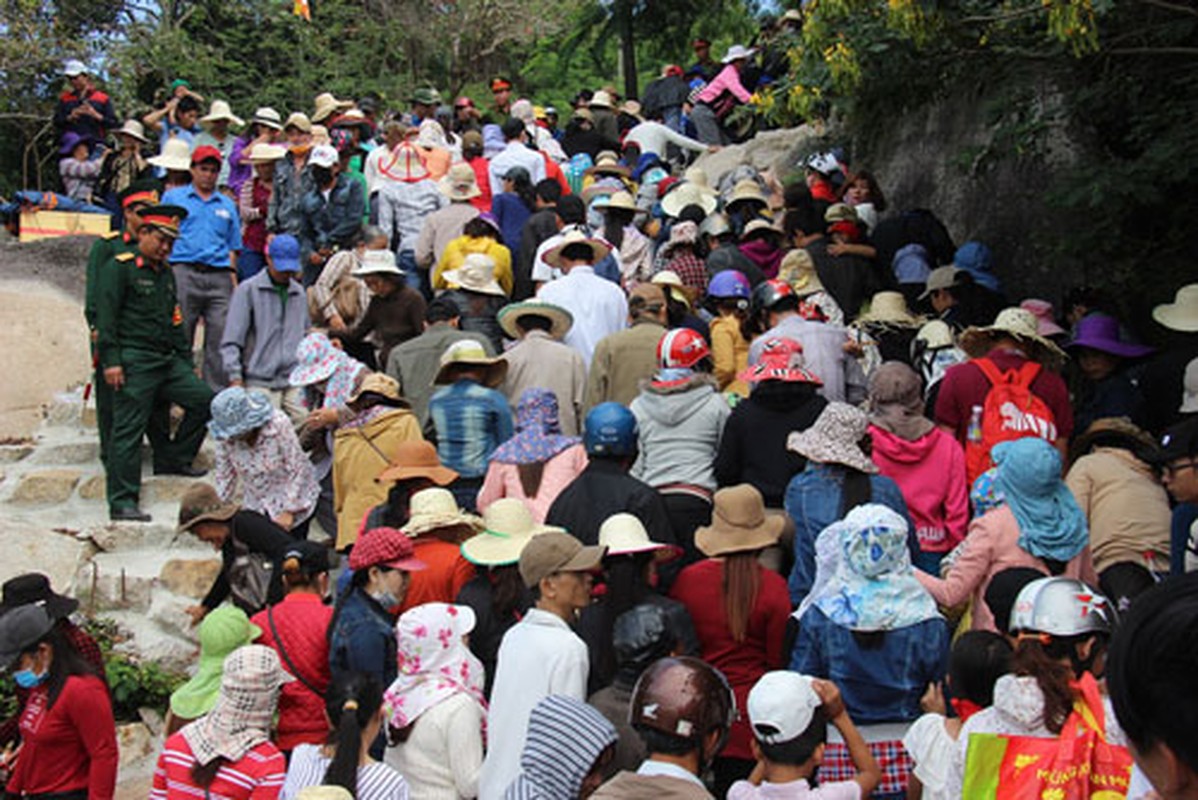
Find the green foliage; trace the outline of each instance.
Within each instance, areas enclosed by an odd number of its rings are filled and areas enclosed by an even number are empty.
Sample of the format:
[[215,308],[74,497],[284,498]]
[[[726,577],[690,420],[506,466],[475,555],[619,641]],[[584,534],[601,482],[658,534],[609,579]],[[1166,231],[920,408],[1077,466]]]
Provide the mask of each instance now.
[[132,657],[115,651],[114,647],[126,638],[112,619],[98,617],[86,619],[83,627],[98,643],[104,656],[106,674],[113,704],[114,717],[119,722],[140,720],[138,709],[146,706],[165,713],[171,693],[187,680],[185,675],[164,670],[157,664]]

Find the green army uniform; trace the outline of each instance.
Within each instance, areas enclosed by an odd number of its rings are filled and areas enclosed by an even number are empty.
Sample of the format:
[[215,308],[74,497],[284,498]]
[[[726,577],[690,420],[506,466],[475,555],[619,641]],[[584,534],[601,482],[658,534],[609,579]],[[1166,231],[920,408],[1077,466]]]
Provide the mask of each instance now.
[[[115,255],[98,270],[95,305],[100,371],[120,365],[124,371],[124,386],[113,393],[112,424],[106,465],[109,512],[138,508],[141,472],[140,445],[143,434],[149,433],[157,460],[174,465],[190,465],[203,442],[213,391],[194,374],[190,350],[185,339],[182,315],[177,301],[175,278],[168,264],[154,264],[138,253],[128,252]],[[167,438],[165,432],[149,424],[156,408],[175,403],[186,411],[173,441]]]
[[85,316],[91,336],[90,342],[94,373],[92,383],[92,389],[95,396],[97,427],[99,437],[100,457],[102,463],[107,463],[107,450],[112,423],[113,390],[105,381],[99,359],[95,333],[97,324],[96,311],[97,278],[100,268],[121,253],[138,251],[138,242],[126,231],[108,234],[97,240],[90,249],[86,271],[85,296]]

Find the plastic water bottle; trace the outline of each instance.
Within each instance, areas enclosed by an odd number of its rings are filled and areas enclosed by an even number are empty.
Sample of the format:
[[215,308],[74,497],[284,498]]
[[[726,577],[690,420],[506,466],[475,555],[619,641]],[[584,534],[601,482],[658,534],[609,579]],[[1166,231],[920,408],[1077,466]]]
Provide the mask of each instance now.
[[979,405],[973,405],[971,411],[971,416],[967,431],[967,441],[971,443],[978,444],[982,443],[982,427],[981,420],[983,411],[983,407]]

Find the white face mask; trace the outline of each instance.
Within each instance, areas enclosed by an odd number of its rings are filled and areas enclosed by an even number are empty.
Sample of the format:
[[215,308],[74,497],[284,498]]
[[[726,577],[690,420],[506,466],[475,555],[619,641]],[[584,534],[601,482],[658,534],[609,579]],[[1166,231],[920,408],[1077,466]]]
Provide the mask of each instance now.
[[390,610],[399,604],[399,599],[392,593],[388,590],[384,589],[380,591],[368,595],[385,609]]

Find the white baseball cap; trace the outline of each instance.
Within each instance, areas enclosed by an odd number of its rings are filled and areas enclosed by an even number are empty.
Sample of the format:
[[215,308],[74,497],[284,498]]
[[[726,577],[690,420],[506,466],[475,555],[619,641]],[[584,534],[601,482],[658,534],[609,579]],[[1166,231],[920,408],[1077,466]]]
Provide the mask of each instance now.
[[63,68],[63,75],[67,77],[74,77],[88,72],[87,68],[82,61],[75,59],[70,59],[65,62]]
[[804,733],[810,725],[815,711],[823,703],[814,688],[812,678],[792,671],[781,670],[768,672],[759,679],[748,695],[747,708],[750,724],[757,739],[767,744],[778,744],[791,741]]
[[318,145],[312,149],[309,158],[309,163],[315,166],[329,168],[339,163],[339,156],[337,151],[332,145]]

